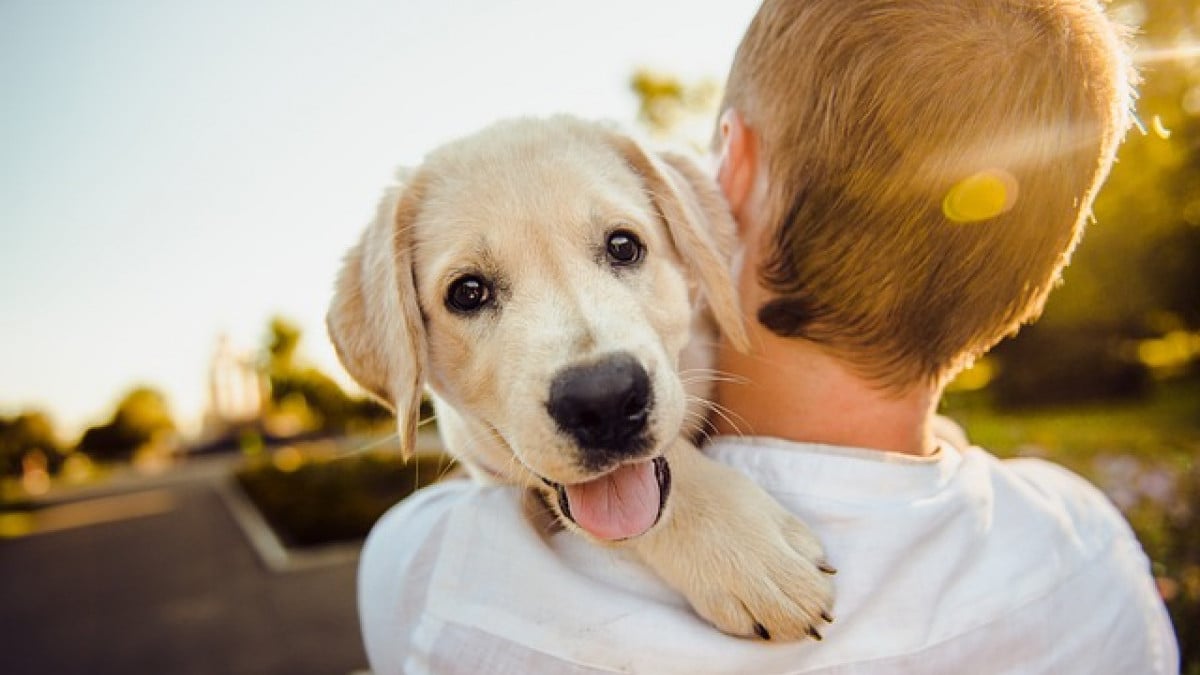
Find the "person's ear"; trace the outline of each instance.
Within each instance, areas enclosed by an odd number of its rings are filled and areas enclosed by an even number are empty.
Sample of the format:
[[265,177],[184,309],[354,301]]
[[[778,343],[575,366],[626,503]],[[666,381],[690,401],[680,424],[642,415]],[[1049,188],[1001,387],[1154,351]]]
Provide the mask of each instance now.
[[758,168],[757,138],[753,130],[747,125],[739,112],[733,108],[729,108],[719,117],[721,145],[718,161],[717,181],[740,227],[744,226],[750,205],[754,195]]

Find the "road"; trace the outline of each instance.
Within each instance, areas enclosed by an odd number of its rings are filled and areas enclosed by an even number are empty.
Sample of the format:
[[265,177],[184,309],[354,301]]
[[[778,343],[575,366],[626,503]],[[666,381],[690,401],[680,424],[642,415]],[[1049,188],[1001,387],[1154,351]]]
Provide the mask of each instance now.
[[[68,521],[74,508],[76,522],[25,538],[0,541],[0,668],[6,675],[63,674],[344,674],[365,668],[354,601],[355,562],[350,560],[309,570],[277,573],[267,571],[255,555],[217,493],[217,482],[207,473],[193,480],[160,482],[59,507]],[[91,514],[79,521],[78,513]]]

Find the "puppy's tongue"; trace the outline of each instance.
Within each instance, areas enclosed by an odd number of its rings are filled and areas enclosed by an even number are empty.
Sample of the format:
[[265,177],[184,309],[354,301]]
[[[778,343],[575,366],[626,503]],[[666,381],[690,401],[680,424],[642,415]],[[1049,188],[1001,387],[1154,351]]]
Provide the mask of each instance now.
[[581,528],[599,539],[618,540],[640,535],[654,525],[660,509],[660,489],[654,470],[653,462],[648,461],[622,466],[610,473],[588,482],[564,486],[572,518]]

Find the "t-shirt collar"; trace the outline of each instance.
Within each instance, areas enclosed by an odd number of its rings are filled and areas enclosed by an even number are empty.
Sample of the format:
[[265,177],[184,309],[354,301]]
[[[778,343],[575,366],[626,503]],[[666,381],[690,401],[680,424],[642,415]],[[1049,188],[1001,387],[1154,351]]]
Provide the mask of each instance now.
[[909,498],[937,492],[953,479],[962,462],[962,454],[950,443],[939,439],[937,451],[930,456],[918,456],[872,449],[790,441],[776,438],[747,436],[719,436],[703,449],[713,459],[742,471],[769,491],[837,498],[858,498],[862,496]]

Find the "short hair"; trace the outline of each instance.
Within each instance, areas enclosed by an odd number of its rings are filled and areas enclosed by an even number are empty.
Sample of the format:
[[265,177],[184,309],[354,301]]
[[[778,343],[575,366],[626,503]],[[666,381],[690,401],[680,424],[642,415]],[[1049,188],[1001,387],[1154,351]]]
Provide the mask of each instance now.
[[1070,0],[765,0],[738,47],[721,109],[735,108],[757,136],[760,161],[768,180],[764,213],[770,237],[758,275],[773,297],[757,310],[757,319],[777,335],[809,339],[843,357],[857,371],[887,388],[900,389],[918,381],[942,382],[1024,323],[1036,318],[1076,244],[1131,117],[1133,74],[1123,31],[1109,20],[1095,1]]

